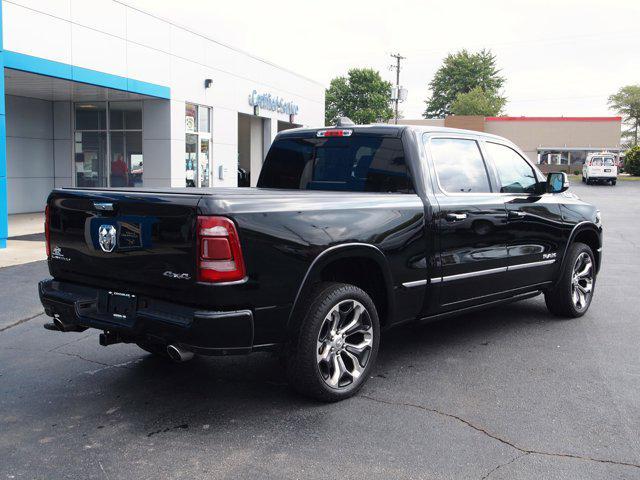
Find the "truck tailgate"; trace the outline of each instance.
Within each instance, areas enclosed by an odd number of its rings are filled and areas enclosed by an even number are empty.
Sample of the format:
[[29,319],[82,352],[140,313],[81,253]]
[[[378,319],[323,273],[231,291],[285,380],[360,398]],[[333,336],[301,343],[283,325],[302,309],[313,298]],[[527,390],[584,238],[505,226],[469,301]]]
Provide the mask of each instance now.
[[195,228],[201,194],[154,192],[116,191],[63,189],[52,191],[48,201],[50,228],[50,271],[56,278],[66,278],[98,284],[110,284],[111,288],[134,289],[136,285],[180,290],[187,288],[196,281],[196,250]]

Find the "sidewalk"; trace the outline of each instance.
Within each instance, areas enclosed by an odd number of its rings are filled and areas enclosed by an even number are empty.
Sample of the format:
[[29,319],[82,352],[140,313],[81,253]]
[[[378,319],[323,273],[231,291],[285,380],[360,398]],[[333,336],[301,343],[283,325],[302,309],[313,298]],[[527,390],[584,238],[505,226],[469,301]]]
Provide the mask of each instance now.
[[9,236],[6,249],[0,249],[0,268],[28,263],[46,259],[44,232],[44,212],[9,215],[8,230]]

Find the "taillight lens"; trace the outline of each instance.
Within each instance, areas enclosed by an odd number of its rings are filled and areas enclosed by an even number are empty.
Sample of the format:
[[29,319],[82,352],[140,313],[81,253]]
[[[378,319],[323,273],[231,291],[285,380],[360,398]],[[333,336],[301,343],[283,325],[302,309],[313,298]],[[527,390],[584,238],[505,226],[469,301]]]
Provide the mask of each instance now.
[[45,233],[46,253],[47,257],[50,257],[51,252],[50,239],[50,210],[48,205],[46,205],[45,210],[45,220],[44,229]]
[[236,281],[244,279],[246,274],[241,248],[237,231],[233,222],[226,217],[206,216],[198,216],[197,223],[198,280],[202,282],[214,283]]

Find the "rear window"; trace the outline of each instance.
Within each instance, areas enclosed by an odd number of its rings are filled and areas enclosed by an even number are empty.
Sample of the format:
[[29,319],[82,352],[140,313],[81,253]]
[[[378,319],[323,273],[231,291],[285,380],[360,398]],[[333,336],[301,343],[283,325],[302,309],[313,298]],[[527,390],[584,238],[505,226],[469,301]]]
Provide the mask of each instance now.
[[290,189],[369,192],[414,193],[413,187],[407,167],[401,140],[397,138],[356,134],[350,137],[308,138],[285,138],[277,140],[270,148],[258,182],[257,187]]
[[611,157],[594,157],[590,160],[589,165],[592,166],[614,166],[615,162],[613,158]]

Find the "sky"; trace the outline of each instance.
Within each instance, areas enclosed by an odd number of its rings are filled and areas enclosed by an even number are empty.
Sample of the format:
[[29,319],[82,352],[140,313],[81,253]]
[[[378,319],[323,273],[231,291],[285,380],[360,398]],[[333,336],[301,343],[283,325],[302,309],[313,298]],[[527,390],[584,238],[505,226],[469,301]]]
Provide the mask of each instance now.
[[505,114],[517,116],[596,116],[615,115],[607,106],[607,97],[626,84],[640,84],[640,0],[474,1],[433,1],[429,0],[385,1],[235,0],[231,2],[196,0],[177,2],[170,0],[125,0],[128,4],[171,20],[214,39],[241,49],[317,81],[327,86],[332,78],[346,74],[350,67],[369,67],[378,70],[383,78],[395,82],[395,72],[387,68],[394,61],[389,54],[398,52],[404,56],[401,73],[401,84],[408,89],[408,99],[400,106],[403,118],[420,118],[429,94],[428,84],[446,55],[464,48],[474,51],[489,48],[497,56],[497,64],[506,80],[503,93],[508,99]]

